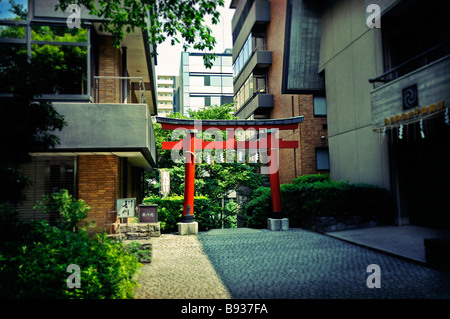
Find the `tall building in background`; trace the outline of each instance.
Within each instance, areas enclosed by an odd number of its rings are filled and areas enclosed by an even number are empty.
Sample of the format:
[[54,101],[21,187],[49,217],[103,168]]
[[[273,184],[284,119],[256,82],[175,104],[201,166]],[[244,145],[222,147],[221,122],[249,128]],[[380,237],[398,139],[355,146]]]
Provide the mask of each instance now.
[[280,183],[289,183],[297,176],[322,172],[329,172],[329,162],[327,120],[327,108],[323,73],[318,73],[321,26],[321,9],[315,1],[283,0],[233,0],[229,7],[236,9],[232,21],[233,51],[234,100],[236,108],[236,116],[243,119],[272,118],[285,118],[303,115],[304,120],[298,129],[279,133],[284,140],[299,140],[300,149],[280,149]]
[[195,111],[211,105],[220,105],[233,103],[233,87],[232,58],[231,49],[227,49],[222,53],[216,53],[217,56],[213,63],[213,66],[209,69],[205,67],[203,59],[204,53],[181,52],[180,75],[175,79],[174,96],[174,110],[185,115],[189,115],[188,110]]
[[173,105],[174,83],[174,76],[166,75],[157,75],[157,115],[164,117],[173,112]]

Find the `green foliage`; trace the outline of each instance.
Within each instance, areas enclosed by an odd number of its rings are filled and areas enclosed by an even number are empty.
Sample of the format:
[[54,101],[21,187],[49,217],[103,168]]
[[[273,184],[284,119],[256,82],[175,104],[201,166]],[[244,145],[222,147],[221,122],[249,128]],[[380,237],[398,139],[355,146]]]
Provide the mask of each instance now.
[[69,194],[67,190],[63,189],[58,192],[55,192],[49,195],[44,195],[44,200],[34,208],[37,209],[42,209],[46,213],[50,213],[54,212],[58,213],[61,218],[62,219],[58,221],[57,226],[64,229],[71,230],[75,229],[80,223],[83,220],[87,217],[87,212],[91,209],[84,201],[80,199],[75,199]]
[[[85,212],[87,207],[83,202],[73,201],[64,191],[51,196],[50,202],[56,202],[58,208],[62,209],[64,218],[57,226],[50,226],[46,221],[25,223],[17,219],[17,213],[7,205],[0,205],[0,298],[50,298],[65,299],[70,298],[85,299],[133,298],[137,282],[134,277],[141,265],[135,252],[127,249],[122,242],[107,238],[106,234],[100,234],[90,237],[85,229],[73,231],[72,227]],[[67,272],[67,267],[72,264],[78,265],[80,269],[81,288],[68,288],[67,280],[71,273]]]
[[[309,177],[306,176],[300,179],[296,179],[295,183],[281,185],[282,208],[292,227],[303,227],[308,228],[311,220],[314,216],[351,216],[355,215],[366,216],[377,216],[383,219],[387,219],[391,209],[391,203],[389,193],[385,190],[373,185],[331,181],[328,177],[314,175]],[[267,218],[271,211],[271,195],[270,188],[262,187],[252,193],[252,198],[245,207],[245,213],[248,217],[247,222],[247,226],[252,227],[265,227]]]
[[304,175],[297,177],[293,180],[292,184],[298,184],[311,183],[322,182],[326,182],[330,181],[330,175],[328,174],[313,174],[309,175]]
[[[210,202],[207,213],[202,209],[198,207],[201,203],[195,202],[196,210],[195,214],[200,226],[204,228],[212,228],[221,227],[223,221],[225,227],[233,227],[236,223],[236,212],[232,214],[222,214],[222,198],[226,198],[230,191],[235,190],[241,195],[243,187],[254,189],[264,184],[264,177],[256,172],[260,164],[220,163],[215,162],[210,164],[204,162],[202,163],[196,163],[195,182],[195,194],[198,196],[207,195]],[[179,195],[181,206],[179,209],[182,211],[182,195],[184,194],[185,168],[183,164],[177,164],[172,161],[170,150],[162,150],[163,141],[178,140],[183,137],[169,131],[162,130],[160,124],[156,124],[155,129],[156,141],[158,153],[158,163],[159,167],[170,171],[170,191],[171,199],[175,200],[176,196],[172,195]],[[199,119],[235,119],[233,112],[234,109],[232,103],[219,106],[209,106],[197,111],[190,111],[190,118]],[[151,196],[155,196],[159,195],[159,171],[147,172],[146,179],[154,181],[147,186],[147,194]],[[172,206],[169,221],[170,225],[174,225],[175,214]],[[212,136],[204,131],[202,138],[205,140],[211,140]],[[169,117],[180,118],[188,118],[177,113],[175,114],[170,114]],[[226,139],[226,133],[222,132],[220,138]],[[164,209],[163,214],[167,215]],[[171,226],[167,229],[174,229]]]
[[[113,36],[114,46],[119,47],[126,34],[135,32],[135,29],[141,29],[148,34],[148,42],[155,47],[159,44],[163,43],[166,39],[170,39],[172,45],[182,42],[184,51],[190,48],[203,51],[213,51],[217,40],[212,36],[210,27],[205,24],[205,18],[210,17],[212,24],[218,24],[220,15],[217,9],[224,6],[224,0],[186,0],[170,1],[162,0],[152,1],[130,0],[124,1],[98,0],[78,0],[77,3],[86,7],[90,14],[103,18],[99,30],[109,33]],[[70,4],[74,3],[73,0],[60,0],[55,9],[64,11]],[[204,62],[207,67],[211,67],[216,55],[212,53],[204,56]]]
[[[146,204],[154,204],[158,205],[158,221],[161,222],[161,229],[165,232],[174,232],[178,231],[177,223],[181,222],[183,210],[184,197],[179,195],[174,195],[163,198],[156,196],[152,196],[144,198],[143,203]],[[204,196],[194,196],[194,202],[195,210],[194,215],[195,215],[194,219],[199,223],[199,229],[202,230],[216,228],[216,223],[214,220],[213,208],[210,206],[210,202],[208,198]]]
[[147,249],[141,243],[137,242],[132,242],[126,246],[126,250],[132,255],[136,257],[140,262],[150,262],[152,257],[151,250]]

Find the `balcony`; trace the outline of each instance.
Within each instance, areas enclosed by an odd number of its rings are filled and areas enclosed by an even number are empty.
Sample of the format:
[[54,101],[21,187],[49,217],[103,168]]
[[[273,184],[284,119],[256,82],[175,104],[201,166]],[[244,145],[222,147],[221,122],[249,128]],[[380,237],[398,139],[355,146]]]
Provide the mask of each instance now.
[[[245,81],[254,70],[258,68],[262,69],[267,67],[272,64],[272,51],[264,51],[257,48],[252,54],[252,55],[248,61],[245,65],[243,70],[239,73],[237,78],[236,78],[233,86],[234,92],[237,92],[244,83]],[[260,49],[265,49],[264,47]]]
[[233,47],[233,52],[239,52],[244,44],[249,34],[255,25],[261,25],[266,24],[270,22],[270,1],[255,0],[257,1],[249,0],[241,7],[237,7],[232,19]]
[[57,112],[63,115],[68,125],[61,131],[52,132],[60,138],[61,143],[49,152],[56,154],[62,153],[75,155],[90,154],[99,155],[112,154],[123,157],[128,157],[128,161],[133,165],[145,169],[149,169],[156,164],[156,151],[154,133],[150,113],[146,104],[70,103],[54,102],[53,106]]
[[[444,110],[445,103],[449,104],[450,98],[450,53],[440,58],[430,61],[427,57],[435,51],[430,50],[404,63],[374,79],[368,81],[375,84],[371,94],[372,120],[372,125],[374,129],[380,129],[387,126],[395,126],[412,123],[418,121],[426,116],[433,116]],[[406,73],[408,69],[421,60],[426,62],[422,66]],[[376,87],[377,83],[384,83]]]
[[266,114],[272,109],[274,105],[274,101],[273,94],[269,94],[271,90],[260,90],[260,92],[254,93],[252,98],[246,103],[236,111],[235,116],[241,119],[245,119],[249,118],[253,114]]

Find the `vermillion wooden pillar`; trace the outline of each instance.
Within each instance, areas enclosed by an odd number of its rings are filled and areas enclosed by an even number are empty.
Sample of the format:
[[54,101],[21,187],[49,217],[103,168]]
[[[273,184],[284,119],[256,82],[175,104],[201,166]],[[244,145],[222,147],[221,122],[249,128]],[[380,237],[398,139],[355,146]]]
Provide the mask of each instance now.
[[284,218],[282,216],[281,195],[279,177],[278,147],[272,143],[278,136],[272,136],[275,132],[269,129],[267,132],[267,151],[269,162],[269,177],[272,199],[272,214],[271,218],[278,219]]
[[185,146],[185,155],[186,153],[185,162],[185,178],[184,201],[184,206],[182,220],[183,223],[190,223],[194,221],[194,196],[195,174],[195,135],[197,132],[197,130],[186,130],[187,136],[186,141],[190,144]]

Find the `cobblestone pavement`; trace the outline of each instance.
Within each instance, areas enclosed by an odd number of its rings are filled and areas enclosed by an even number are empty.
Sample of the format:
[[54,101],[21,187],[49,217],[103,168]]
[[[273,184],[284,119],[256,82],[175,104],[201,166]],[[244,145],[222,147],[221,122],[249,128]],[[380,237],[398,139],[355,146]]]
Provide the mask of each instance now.
[[[151,264],[144,266],[139,280],[142,287],[137,290],[136,298],[185,298],[200,299],[204,298],[269,299],[354,299],[415,298],[424,299],[431,298],[435,299],[450,298],[450,273],[437,271],[424,266],[374,251],[324,235],[300,229],[292,229],[284,232],[254,231],[250,233],[240,232],[202,232],[197,236],[176,236],[154,239],[154,259]],[[368,288],[366,282],[371,273],[366,272],[369,264],[378,264],[381,271],[381,288]]]
[[162,235],[162,237],[152,238],[152,262],[149,264],[144,264],[140,271],[138,279],[140,286],[135,291],[135,299],[228,299],[230,296],[204,252],[197,236]]

